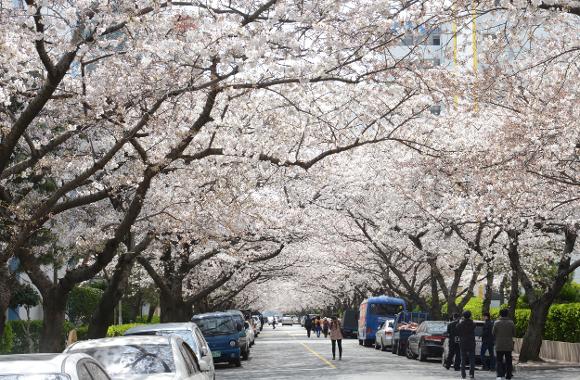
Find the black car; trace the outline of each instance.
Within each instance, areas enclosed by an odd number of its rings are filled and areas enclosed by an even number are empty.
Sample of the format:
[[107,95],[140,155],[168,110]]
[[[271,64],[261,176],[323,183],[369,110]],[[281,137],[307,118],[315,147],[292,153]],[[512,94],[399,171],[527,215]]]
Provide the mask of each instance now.
[[407,357],[411,359],[419,358],[420,361],[425,361],[429,357],[440,357],[443,353],[443,343],[446,338],[446,331],[448,322],[442,321],[425,321],[419,325],[415,333],[414,333],[408,338]]

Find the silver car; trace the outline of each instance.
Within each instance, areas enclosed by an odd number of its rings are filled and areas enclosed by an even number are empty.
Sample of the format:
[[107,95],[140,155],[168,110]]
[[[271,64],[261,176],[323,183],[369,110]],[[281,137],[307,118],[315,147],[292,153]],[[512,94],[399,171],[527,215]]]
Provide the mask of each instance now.
[[[476,344],[475,353],[475,363],[481,363],[481,358],[480,354],[482,345],[482,336],[483,328],[485,321],[474,321],[475,325],[475,338]],[[449,338],[446,338],[443,344],[443,353],[441,361],[443,366],[447,365],[446,364],[446,359],[449,353]],[[486,350],[485,357],[489,356],[489,351]]]
[[389,319],[384,321],[378,329],[376,333],[375,348],[384,351],[388,348],[392,350],[393,340],[393,335],[394,331],[393,329],[394,323],[394,319]]
[[38,379],[49,380],[85,380],[89,379],[100,380],[109,380],[110,378],[101,364],[87,354],[34,354],[12,355],[0,356],[0,379],[21,380],[34,380]]
[[211,380],[206,362],[198,362],[190,346],[179,337],[174,335],[168,336],[129,336],[98,339],[78,342],[71,345],[64,351],[68,353],[82,353],[90,355],[102,364],[112,379],[141,380],[159,380],[163,379],[182,380]]
[[184,323],[166,323],[143,325],[137,326],[128,330],[124,334],[125,336],[138,335],[157,335],[161,336],[176,335],[182,338],[191,348],[199,361],[205,362],[209,368],[209,374],[211,379],[215,379],[215,368],[211,350],[200,329],[194,322],[186,322]]

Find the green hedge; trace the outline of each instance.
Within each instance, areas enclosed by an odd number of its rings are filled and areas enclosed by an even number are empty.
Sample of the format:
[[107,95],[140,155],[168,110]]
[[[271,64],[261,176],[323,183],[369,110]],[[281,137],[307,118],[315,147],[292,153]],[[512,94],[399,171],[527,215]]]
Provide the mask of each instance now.
[[14,342],[14,333],[12,327],[9,323],[6,323],[5,326],[4,330],[3,335],[0,336],[0,354],[7,354],[11,353],[13,348]]
[[[36,353],[39,349],[40,336],[43,324],[42,321],[37,320],[29,321],[17,320],[19,321],[8,321],[6,326],[10,326],[14,334],[13,341],[13,345],[11,353],[15,354],[26,353]],[[70,322],[66,321],[65,320],[62,341],[65,342],[68,335],[73,326]],[[29,347],[29,342],[26,331],[27,327],[28,326],[32,347]]]
[[129,323],[131,324],[115,325],[109,326],[107,334],[107,337],[123,336],[124,333],[131,328],[135,327],[139,325],[143,325],[140,323]]

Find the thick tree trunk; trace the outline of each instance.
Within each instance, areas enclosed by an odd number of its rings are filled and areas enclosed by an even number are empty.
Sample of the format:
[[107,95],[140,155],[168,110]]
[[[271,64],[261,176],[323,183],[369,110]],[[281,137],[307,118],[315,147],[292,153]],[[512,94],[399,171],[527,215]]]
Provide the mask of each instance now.
[[98,306],[93,315],[90,322],[87,336],[91,339],[101,338],[106,336],[108,328],[113,323],[115,307],[117,306],[125,291],[127,284],[127,280],[133,267],[135,260],[126,260],[126,255],[123,255],[119,260],[109,283]]
[[490,265],[489,267],[488,265],[486,276],[485,293],[483,301],[482,309],[482,313],[489,313],[490,311],[491,304],[493,293],[493,287],[494,275],[493,270]]
[[544,300],[540,300],[531,307],[531,312],[528,326],[524,336],[519,358],[519,362],[535,361],[540,360],[540,353],[545,325],[551,302]]
[[6,321],[6,314],[9,306],[11,295],[11,286],[10,275],[8,269],[4,264],[0,268],[0,336],[4,335],[4,329]]
[[161,314],[160,319],[162,323],[173,322],[187,322],[191,320],[192,314],[192,307],[186,303],[181,299],[181,293],[173,293],[175,294],[179,294],[179,296],[171,296],[169,297],[162,294],[160,301]]
[[61,290],[59,286],[55,286],[43,293],[43,325],[40,336],[39,351],[43,353],[51,353],[62,352],[65,340],[64,327],[66,307],[69,293]]
[[155,312],[158,306],[157,304],[151,304],[149,307],[148,315],[147,319],[147,323],[151,323],[153,318],[155,314]]
[[430,310],[431,318],[435,320],[441,320],[441,304],[439,298],[439,291],[438,287],[437,280],[433,272],[430,279],[431,291],[431,305]]

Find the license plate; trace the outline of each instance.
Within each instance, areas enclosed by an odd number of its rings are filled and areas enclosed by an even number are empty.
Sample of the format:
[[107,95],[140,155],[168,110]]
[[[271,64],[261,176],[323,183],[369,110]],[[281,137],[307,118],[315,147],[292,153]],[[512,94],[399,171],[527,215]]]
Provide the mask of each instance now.
[[213,351],[212,353],[212,357],[217,358],[221,357],[221,352],[219,351]]

